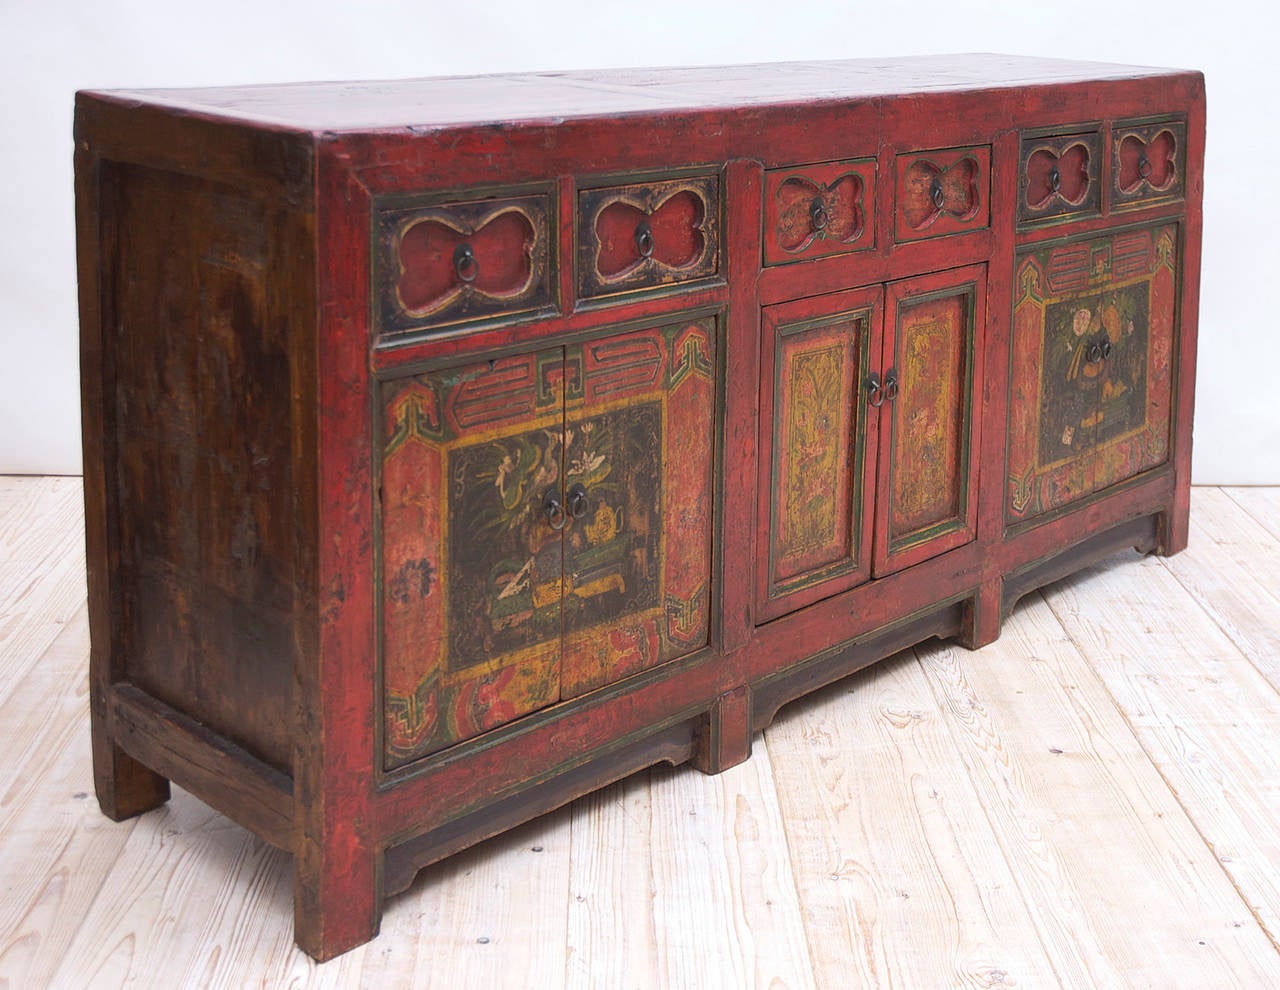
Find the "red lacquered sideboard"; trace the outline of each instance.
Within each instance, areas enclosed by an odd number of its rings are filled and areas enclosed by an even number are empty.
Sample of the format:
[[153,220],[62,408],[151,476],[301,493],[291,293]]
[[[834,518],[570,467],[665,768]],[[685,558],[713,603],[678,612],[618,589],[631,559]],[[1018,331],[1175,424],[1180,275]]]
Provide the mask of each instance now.
[[1205,128],[1203,78],[1193,72],[985,55],[956,57],[79,94],[75,117],[94,768],[102,810],[118,820],[162,804],[174,781],[294,858],[297,942],[325,960],[374,936],[384,896],[405,889],[421,867],[658,761],[716,772],[748,758],[752,739],[786,702],[928,637],[953,637],[974,648],[991,641],[1020,595],[1124,547],[1169,555],[1186,545]]

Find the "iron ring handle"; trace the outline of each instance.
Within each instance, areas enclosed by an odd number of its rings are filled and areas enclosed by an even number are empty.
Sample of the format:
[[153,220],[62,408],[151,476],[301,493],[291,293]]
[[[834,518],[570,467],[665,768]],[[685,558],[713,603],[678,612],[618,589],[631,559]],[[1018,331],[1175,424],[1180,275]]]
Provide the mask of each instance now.
[[650,224],[645,220],[641,220],[637,225],[633,236],[638,251],[641,257],[647,259],[652,256],[654,248],[654,240]]
[[1100,344],[1100,355],[1102,360],[1107,360],[1110,356],[1112,352],[1112,345],[1110,339],[1103,339]]
[[549,489],[545,494],[543,500],[543,512],[551,529],[558,532],[564,529],[568,522],[568,516],[563,505],[560,501],[555,489]]
[[569,518],[580,519],[586,515],[588,508],[588,498],[586,488],[580,483],[575,483],[570,489],[567,496],[567,514]]
[[812,229],[816,232],[820,233],[826,229],[830,219],[829,214],[820,199],[815,199],[810,206],[810,220]]
[[471,283],[475,281],[479,272],[479,264],[469,243],[462,243],[456,247],[453,256],[455,272],[459,280],[465,283]]
[[869,405],[874,408],[878,408],[883,405],[884,399],[884,393],[878,375],[872,373],[869,378],[867,384],[869,392],[868,397]]
[[891,401],[895,400],[899,392],[899,381],[894,370],[890,369],[884,381],[884,396],[886,401]]
[[940,180],[935,177],[931,180],[929,192],[930,197],[935,207],[939,210],[943,209],[945,202],[945,194]]
[[1144,154],[1139,157],[1137,164],[1138,175],[1144,179],[1150,176],[1152,169],[1152,165],[1149,159]]
[[1056,193],[1060,190],[1061,182],[1061,173],[1057,166],[1053,166],[1048,173],[1048,179],[1050,191]]
[[1086,353],[1087,359],[1089,363],[1096,363],[1102,360],[1102,347],[1097,343],[1092,343],[1088,348]]

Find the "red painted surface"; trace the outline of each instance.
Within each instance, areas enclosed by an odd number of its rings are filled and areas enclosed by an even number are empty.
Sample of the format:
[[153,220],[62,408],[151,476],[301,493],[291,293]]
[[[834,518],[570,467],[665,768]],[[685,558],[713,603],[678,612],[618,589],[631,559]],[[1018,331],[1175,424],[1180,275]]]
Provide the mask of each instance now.
[[[1011,575],[1050,572],[1095,534],[1153,532],[1166,554],[1186,545],[1204,144],[1203,81],[1199,74],[991,56],[698,69],[82,95],[77,123],[95,769],[104,810],[119,817],[163,801],[164,785],[112,732],[111,686],[131,676],[116,649],[131,633],[113,602],[140,593],[116,567],[120,463],[111,401],[121,373],[107,342],[125,284],[109,259],[149,256],[113,242],[122,198],[102,195],[114,163],[135,163],[235,189],[207,214],[234,229],[254,207],[265,237],[261,297],[230,326],[288,336],[287,360],[245,367],[247,392],[288,397],[269,428],[288,432],[288,465],[261,467],[259,508],[288,567],[265,561],[255,575],[282,605],[288,647],[265,656],[261,690],[294,718],[290,725],[298,942],[323,959],[371,937],[379,919],[381,861],[388,848],[456,849],[577,793],[566,781],[615,779],[650,759],[691,759],[713,771],[740,759],[778,704],[874,656],[856,651],[839,667],[842,644],[890,643],[906,621],[980,645],[997,635]],[[1070,495],[1033,514],[1006,516],[1013,469],[1025,459],[1042,310],[1022,308],[1021,260],[1108,241],[1122,266],[1139,253],[1134,230],[1151,233],[1147,257],[1151,305],[1142,430],[1107,440],[1060,480]],[[497,493],[502,458],[456,483],[447,459],[469,444],[543,443],[510,369],[532,371],[535,409],[559,405],[559,496],[574,471],[603,493],[567,532],[559,593],[580,615],[555,634],[450,665],[447,608],[429,599],[469,567],[486,582],[511,578],[481,532],[465,562],[443,523],[477,488]],[[826,338],[844,348],[830,423],[787,365]],[[588,422],[645,437],[619,466],[631,503],[611,495],[583,439]],[[871,410],[866,377],[900,370],[898,403]],[[201,530],[214,575],[231,570],[220,518]],[[451,730],[442,734],[431,677],[456,677]],[[643,604],[603,610],[647,566]],[[178,596],[147,599],[170,629],[184,628]],[[190,720],[224,709],[194,694],[172,700]],[[1101,297],[1087,306],[1100,334],[1123,331]],[[234,787],[205,788],[238,819]],[[172,504],[195,482],[175,461]],[[208,435],[232,454],[240,441],[231,425]],[[411,415],[412,447],[388,448]],[[494,385],[477,400],[456,376]],[[233,667],[214,642],[201,662]],[[544,664],[519,653],[550,641]],[[457,428],[448,444],[431,431],[447,421]],[[805,490],[811,463],[829,476]],[[613,544],[633,524],[638,543]],[[633,743],[662,740],[646,757]]]
[[774,265],[874,248],[874,211],[876,203],[876,164],[874,159],[771,170],[767,173],[764,200],[764,252],[766,265]]

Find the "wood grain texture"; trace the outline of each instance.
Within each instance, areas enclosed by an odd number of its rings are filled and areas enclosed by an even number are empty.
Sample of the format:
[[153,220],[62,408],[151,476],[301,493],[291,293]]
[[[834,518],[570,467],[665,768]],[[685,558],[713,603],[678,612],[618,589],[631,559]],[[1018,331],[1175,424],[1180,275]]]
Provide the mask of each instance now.
[[[297,943],[323,961],[376,935],[387,889],[406,890],[416,869],[660,760],[724,769],[786,700],[929,637],[960,637],[975,646],[997,634],[1011,579],[1022,593],[1131,543],[1170,554],[1186,545],[1194,341],[1171,322],[1197,306],[1204,83],[1198,72],[1090,68],[1044,60],[980,56],[842,63],[181,92],[79,94],[76,142],[94,755],[100,806],[116,820],[160,804],[171,780],[293,853]],[[1087,380],[1097,400],[1053,433],[1097,445],[1071,494],[1004,526],[1009,388],[1015,249],[1055,255],[1043,278],[1088,287],[1065,326],[1091,330]],[[1118,120],[1141,126],[1158,118],[1178,124],[1183,159],[1161,152],[1152,188],[1169,189],[1166,165],[1185,172],[1185,195],[1147,198],[1119,217],[1112,198],[1066,231],[1016,229],[1019,141],[1094,120],[1110,142]],[[414,380],[462,414],[451,378],[550,351],[537,391],[562,407],[561,437],[501,388],[449,470],[448,539],[396,504],[436,505],[444,468],[378,456],[389,382]],[[832,385],[788,421],[806,427],[771,441],[764,316],[779,306],[834,306],[861,285],[880,298],[887,328],[859,336],[868,358],[813,377]],[[850,243],[856,219],[839,183],[841,162],[863,164],[865,248],[765,271],[764,177],[814,167],[786,243],[823,229]],[[835,514],[802,512],[775,532],[762,529],[760,487],[781,445],[797,458],[788,501],[826,495],[799,461],[813,455],[836,480]],[[432,695],[440,666],[420,652],[484,618],[460,566],[496,595],[494,641],[449,654],[464,699]],[[490,527],[482,496],[508,498],[513,472],[547,429],[541,499]],[[886,413],[858,456],[821,411],[859,405],[861,390]],[[563,642],[558,682],[519,658],[529,613],[545,626],[540,642]],[[254,817],[264,782],[244,760],[218,761],[234,747],[273,767],[270,828]],[[1122,334],[1152,341],[1145,373],[1102,374],[1105,361],[1128,364]],[[1149,268],[1151,306],[1117,296],[1138,259]],[[762,533],[793,557],[761,586]],[[737,738],[703,746],[726,721],[722,699],[739,690]],[[671,369],[664,403],[634,402],[658,365]],[[390,298],[410,320],[393,340],[379,314]],[[448,629],[421,607],[431,572]],[[1128,425],[1145,394],[1147,433],[1111,436]],[[435,700],[452,709],[459,730],[437,734]],[[711,326],[703,344],[653,328]],[[484,459],[469,462],[470,447],[496,440]],[[537,690],[503,689],[524,673]],[[430,421],[431,401],[405,410]]]
[[1280,540],[1280,489],[1269,487],[1257,487],[1255,488],[1225,488],[1220,490],[1242,507],[1259,526],[1274,537]]
[[1060,982],[1069,986],[1160,986],[1263,985],[1276,978],[1276,959],[1266,936],[1253,921],[1200,835],[1154,768],[1090,662],[1070,640],[1040,595],[1033,595],[999,641],[974,656],[944,646],[917,651],[988,819]]
[[[815,986],[790,861],[777,853],[785,847],[785,828],[767,756],[759,747],[751,760],[714,777],[662,767],[604,790],[575,806],[570,909],[569,986],[665,986],[802,988]],[[617,948],[602,952],[608,942]]]
[[[35,988],[49,986],[81,919],[110,873],[135,823],[110,823],[95,807],[89,763],[86,658],[88,647],[88,627],[81,586],[78,611],[49,648],[37,655],[33,671],[20,679],[2,681],[10,690],[0,708],[0,750],[7,755],[0,773],[0,931],[0,985]],[[41,524],[38,513],[47,487],[24,484],[27,494],[39,496],[24,503],[32,511],[30,535],[48,537],[54,533]],[[25,573],[23,583],[43,584],[47,578],[35,566]],[[0,494],[5,508],[13,505],[11,490]]]
[[368,946],[361,974],[362,985],[373,987],[478,987],[509,988],[562,986],[565,979],[571,845],[571,812],[564,808],[423,871],[411,889],[388,902],[382,928],[391,938],[383,945]]
[[819,986],[1048,986],[1058,981],[997,842],[993,842],[980,795],[975,793],[927,682],[909,652],[787,708],[764,736],[772,753],[788,844]]
[[1186,551],[1164,561],[1170,572],[1276,689],[1280,691],[1280,627],[1273,621],[1258,621],[1267,617],[1280,616],[1280,524],[1268,531],[1266,522],[1280,523],[1280,503],[1267,497],[1266,490],[1196,488],[1192,494],[1191,541]]
[[1280,878],[1270,866],[1280,860],[1280,748],[1275,745],[1276,726],[1280,724],[1280,695],[1204,610],[1193,603],[1159,560],[1150,558],[1122,567],[1093,568],[1053,586],[1045,595],[1068,635],[1094,667],[1130,723],[1149,758],[1179,800],[1258,921],[1275,943],[1280,937]]
[[84,554],[82,485],[77,478],[4,478],[0,490],[0,596],[0,704],[6,700],[35,665],[43,652],[55,641],[84,600]]
[[[809,986],[1270,986],[1280,981],[1280,952],[1268,937],[1280,871],[1275,851],[1277,694],[1256,670],[1251,652],[1266,653],[1273,611],[1242,578],[1252,572],[1264,592],[1276,537],[1258,519],[1277,520],[1280,490],[1195,490],[1193,543],[1184,558],[1113,563],[1024,600],[996,644],[976,653],[921,647],[783,710],[747,763],[715,778],[667,768],[642,774],[438,865],[386,906],[386,938],[319,966],[294,946],[289,914],[292,886],[289,859],[178,790],[167,807],[122,824],[103,819],[92,801],[84,673],[89,642],[82,604],[22,677],[0,676],[0,747],[11,756],[0,772],[0,984],[16,987],[381,987],[673,985],[696,978],[710,985]],[[65,523],[54,484],[0,480],[0,527],[18,518],[30,547],[55,543]],[[58,562],[36,552],[0,583],[0,601],[20,591],[54,602],[47,586],[64,580]],[[1180,561],[1194,562],[1198,583],[1183,584]]]

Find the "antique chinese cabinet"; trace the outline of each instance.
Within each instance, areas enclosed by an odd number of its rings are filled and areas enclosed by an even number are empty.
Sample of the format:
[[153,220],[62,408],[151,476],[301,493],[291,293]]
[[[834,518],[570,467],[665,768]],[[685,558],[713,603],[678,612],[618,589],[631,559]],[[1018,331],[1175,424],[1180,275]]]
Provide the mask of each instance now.
[[76,148],[94,766],[102,810],[118,820],[161,804],[173,780],[295,858],[297,942],[323,960],[374,936],[384,896],[406,888],[420,867],[659,760],[716,772],[748,757],[751,739],[787,701],[930,636],[984,645],[1025,592],[1122,548],[1171,554],[1186,544],[1204,143],[1203,81],[1198,73],[993,56],[79,95]]

